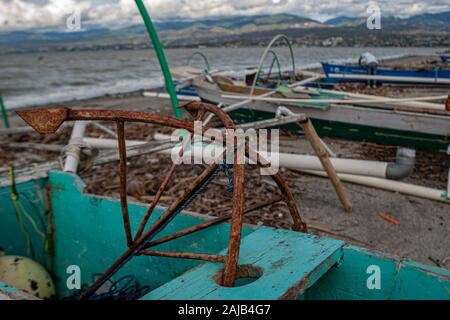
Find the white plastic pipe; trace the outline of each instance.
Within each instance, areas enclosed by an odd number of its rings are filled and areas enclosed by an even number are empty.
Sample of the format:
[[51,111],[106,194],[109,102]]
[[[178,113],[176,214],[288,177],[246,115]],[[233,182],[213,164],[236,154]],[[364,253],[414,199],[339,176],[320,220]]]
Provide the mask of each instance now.
[[[338,173],[349,173],[366,176],[385,177],[388,163],[384,162],[334,158],[329,158]],[[278,162],[279,167],[283,167],[295,170],[323,170],[322,164],[317,156],[293,154],[271,152],[268,154],[261,154],[268,160],[274,162]],[[117,141],[112,139],[84,138],[83,141],[87,146],[95,148],[117,148]],[[194,146],[185,152],[186,160],[194,151],[194,159],[201,160],[202,151],[205,151],[205,147],[199,146]],[[179,152],[179,146],[165,150],[159,152],[161,153],[171,155]],[[147,143],[145,141],[127,140],[125,145],[129,146]],[[157,140],[163,140],[170,139],[170,136],[163,134],[155,134],[154,137]],[[214,145],[214,154],[218,155],[224,150],[220,145]],[[204,161],[210,161],[214,158],[210,156],[211,152],[204,152],[205,157]]]
[[64,168],[64,172],[70,172],[75,173],[77,172],[80,156],[80,152],[83,141],[82,141],[88,121],[77,121],[74,125],[69,143],[66,148],[66,158]]
[[[85,145],[90,148],[103,149],[113,149],[118,148],[118,145],[117,140],[113,139],[93,138],[88,137],[84,137],[82,140],[84,144]],[[146,141],[132,140],[126,140],[126,146],[128,147],[147,143]]]
[[[445,191],[407,183],[391,180],[384,179],[375,177],[371,177],[348,174],[338,174],[339,178],[344,181],[376,188],[400,193],[433,200],[441,201],[445,202],[450,203],[449,195]],[[328,177],[326,173],[322,171],[299,170],[306,173],[324,177]]]
[[[167,93],[159,92],[152,92],[148,91],[143,93],[143,96],[148,97],[153,97],[158,98],[169,99],[170,97]],[[200,101],[200,98],[197,96],[181,95],[177,95],[177,97],[179,100],[188,101]]]

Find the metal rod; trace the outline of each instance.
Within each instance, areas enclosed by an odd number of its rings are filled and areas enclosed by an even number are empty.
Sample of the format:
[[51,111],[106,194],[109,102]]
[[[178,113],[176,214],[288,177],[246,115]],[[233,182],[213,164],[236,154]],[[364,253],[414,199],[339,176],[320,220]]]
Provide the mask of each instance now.
[[166,257],[179,258],[188,259],[201,260],[213,262],[223,262],[225,261],[225,257],[220,255],[212,254],[193,253],[189,252],[169,252],[165,251],[147,250],[142,250],[138,253],[144,255],[157,256]]
[[[227,215],[210,220],[194,226],[155,240],[148,243],[145,248],[148,248],[156,246],[160,244],[168,242],[172,240],[177,239],[190,234],[203,230],[207,228],[218,224],[227,220],[231,218],[231,214],[227,214]],[[244,212],[244,214],[254,211],[273,204],[277,203],[282,200],[279,196],[266,202],[256,204],[248,208]]]
[[134,243],[133,247],[128,249],[113,265],[108,268],[108,270],[99,277],[96,281],[80,298],[83,299],[88,299],[111,277],[126,263],[135,255],[143,249],[146,243],[154,237],[173,217],[176,212],[193,193],[197,187],[213,174],[217,167],[217,163],[212,163],[203,171],[201,175],[196,178],[192,185],[189,186],[184,192],[159,218],[145,233],[143,236]]
[[276,171],[270,167],[270,163],[260,154],[256,151],[250,149],[250,147],[247,147],[246,152],[246,156],[253,160],[257,162],[259,166],[264,168],[270,171],[270,175],[271,177],[280,189],[284,198],[284,200],[290,211],[290,213],[294,223],[292,227],[295,231],[305,232],[304,233],[308,232],[306,223],[302,219],[295,198],[289,188],[287,183],[281,175]]
[[[135,237],[135,240],[139,239],[142,235],[144,229],[153,211],[160,199],[171,179],[176,168],[176,164],[172,164],[168,172],[150,205],[141,223],[137,233]],[[179,156],[182,157],[186,148],[187,148],[188,144],[191,140],[194,134],[190,133],[189,138],[185,140],[179,152]],[[202,120],[205,114],[205,110],[200,110],[197,120]]]
[[126,149],[124,127],[124,121],[117,121],[117,130],[118,144],[120,159],[119,166],[120,188],[120,197],[122,212],[123,221],[126,237],[128,247],[131,247],[133,244],[133,240],[131,234],[130,222],[129,218],[127,202],[127,162]]
[[[225,265],[222,282],[222,285],[226,287],[233,287],[236,278],[240,244],[243,219],[244,186],[244,164],[237,164],[241,154],[243,152],[243,145],[234,152],[234,160],[233,193],[233,204],[232,217],[228,247],[227,255]],[[237,146],[237,138],[235,135],[234,140],[234,146]]]

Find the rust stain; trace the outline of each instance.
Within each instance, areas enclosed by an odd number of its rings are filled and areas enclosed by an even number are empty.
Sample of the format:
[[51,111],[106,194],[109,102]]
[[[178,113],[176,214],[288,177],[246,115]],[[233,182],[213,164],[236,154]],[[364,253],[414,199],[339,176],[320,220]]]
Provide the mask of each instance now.
[[38,132],[44,134],[54,133],[61,125],[67,118],[67,116],[69,109],[67,108],[49,108],[45,109],[32,109],[17,111],[17,114],[28,124],[32,127]]

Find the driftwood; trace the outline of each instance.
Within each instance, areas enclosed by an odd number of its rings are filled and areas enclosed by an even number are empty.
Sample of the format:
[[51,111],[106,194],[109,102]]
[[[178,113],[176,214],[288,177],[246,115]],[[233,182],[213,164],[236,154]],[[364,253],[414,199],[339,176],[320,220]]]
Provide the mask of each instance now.
[[[35,164],[29,164],[24,167],[14,168],[15,179],[15,183],[21,183],[42,178],[46,178],[51,170],[61,170],[61,165],[59,161],[50,162]],[[127,148],[127,158],[130,158],[145,154],[149,154],[154,153],[171,148],[176,142],[168,142],[164,143],[156,142],[150,142],[145,144],[133,146]],[[117,151],[106,152],[94,158],[90,165],[93,166],[97,166],[117,161],[119,161],[119,155]],[[8,175],[8,169],[5,167],[0,167],[0,187],[8,186],[10,183],[10,179]],[[50,146],[52,145],[37,144],[33,144],[37,147],[44,146]],[[59,148],[61,146],[54,146]]]
[[16,142],[0,141],[0,146],[4,146],[9,148],[26,149],[31,149],[47,151],[54,152],[61,152],[66,147],[62,145],[48,144],[37,143],[21,142]]
[[310,143],[327,173],[328,176],[333,185],[338,196],[344,208],[348,212],[352,212],[352,205],[332,164],[324,147],[311,122],[309,118],[304,121],[298,124],[303,128],[305,135],[307,139]]
[[[37,164],[30,164],[25,167],[17,168],[14,169],[15,183],[21,183],[37,179],[46,178],[51,170],[57,170],[61,169],[60,163],[57,161],[48,162]],[[0,170],[0,187],[4,187],[10,185],[10,179],[8,175],[8,169],[3,167]]]

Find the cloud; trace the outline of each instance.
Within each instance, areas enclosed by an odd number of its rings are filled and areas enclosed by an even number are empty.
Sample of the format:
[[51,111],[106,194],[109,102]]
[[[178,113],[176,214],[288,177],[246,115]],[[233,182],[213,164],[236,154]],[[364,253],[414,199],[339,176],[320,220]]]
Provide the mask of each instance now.
[[35,27],[62,26],[65,24],[65,20],[75,8],[79,8],[81,10],[88,10],[90,6],[90,1],[62,0],[33,1],[17,0],[1,0],[0,5],[0,30],[17,29],[26,29]]
[[[195,19],[206,17],[215,17],[237,15],[245,15],[266,14],[286,12],[317,19],[324,19],[337,16],[365,16],[369,1],[365,0],[342,0],[338,1],[320,0],[147,0],[146,3],[151,15],[155,19],[186,18]],[[0,0],[0,30],[25,29],[36,27],[49,27],[64,28],[67,17],[76,10],[81,11],[82,25],[106,25],[111,27],[126,24],[141,22],[134,0]],[[408,16],[428,12],[432,13],[450,10],[450,0],[381,0],[372,2],[379,4],[383,15]]]

